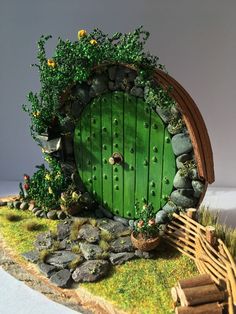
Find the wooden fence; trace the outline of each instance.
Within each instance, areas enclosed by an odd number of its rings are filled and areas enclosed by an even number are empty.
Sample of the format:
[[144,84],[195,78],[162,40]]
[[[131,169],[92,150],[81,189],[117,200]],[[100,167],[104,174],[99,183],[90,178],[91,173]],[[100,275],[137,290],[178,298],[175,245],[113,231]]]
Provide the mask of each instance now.
[[234,314],[234,306],[236,306],[236,266],[233,258],[229,251],[223,242],[215,237],[214,228],[210,226],[204,227],[193,219],[194,210],[190,209],[187,213],[174,214],[173,220],[167,226],[164,237],[168,243],[187,256],[194,260],[200,274],[210,274],[216,284],[225,287],[227,294],[227,301],[225,305],[228,305],[228,314]]

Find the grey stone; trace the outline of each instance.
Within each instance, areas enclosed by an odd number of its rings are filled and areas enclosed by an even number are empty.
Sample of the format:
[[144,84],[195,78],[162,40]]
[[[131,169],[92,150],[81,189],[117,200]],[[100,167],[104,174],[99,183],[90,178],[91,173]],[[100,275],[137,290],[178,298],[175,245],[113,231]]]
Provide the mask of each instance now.
[[177,211],[177,206],[172,202],[168,202],[163,206],[162,210],[166,212],[167,214],[171,214]]
[[192,186],[191,180],[188,177],[184,176],[181,175],[181,170],[178,170],[174,178],[173,183],[173,184],[176,189],[181,188],[191,188]]
[[109,258],[111,263],[114,265],[120,265],[134,258],[135,256],[135,254],[131,252],[123,252],[119,253],[112,253],[110,254],[110,258]]
[[7,202],[1,201],[0,202],[0,207],[3,206],[7,206]]
[[151,259],[155,257],[155,256],[154,252],[150,251],[146,252],[145,251],[135,250],[135,256],[141,258],[147,259]]
[[85,259],[89,260],[92,259],[96,259],[100,257],[102,253],[102,249],[98,245],[87,243],[80,243],[79,245],[82,253],[85,258]]
[[134,226],[134,220],[130,219],[132,220],[129,220],[129,225],[133,230]]
[[19,209],[20,209],[21,203],[20,201],[14,201],[13,204],[14,208]]
[[39,252],[35,250],[31,250],[33,251],[26,252],[21,255],[28,261],[33,262],[31,263],[36,263],[39,259]]
[[195,206],[197,202],[196,198],[194,198],[194,190],[192,189],[179,189],[172,192],[170,198],[176,205],[184,208],[193,207]]
[[113,214],[109,211],[103,207],[101,206],[99,206],[100,211],[101,210],[105,217],[112,219],[113,218]]
[[98,228],[89,224],[85,224],[81,226],[78,235],[78,239],[82,239],[88,241],[86,242],[93,243],[98,242],[100,238],[99,233],[100,233]]
[[53,243],[53,237],[50,231],[47,232],[38,234],[36,238],[35,245],[35,246],[38,250],[49,249],[52,247]]
[[168,218],[168,214],[167,212],[163,210],[159,210],[156,214],[155,220],[157,222],[155,223],[162,224],[166,222]]
[[128,219],[117,216],[115,216],[113,217],[114,221],[116,221],[121,223],[125,226],[129,226],[129,220]]
[[56,220],[57,218],[57,211],[56,210],[52,210],[47,213],[47,218],[49,219]]
[[57,236],[59,240],[62,240],[69,237],[70,233],[71,225],[68,221],[64,221],[63,223],[59,223],[57,226]]
[[117,87],[115,83],[116,82],[110,81],[108,83],[108,88],[113,91],[117,90]]
[[184,133],[180,133],[173,136],[172,141],[172,145],[173,151],[176,156],[190,152],[192,149],[192,144],[190,139],[188,135],[189,134]]
[[34,212],[34,213],[36,217],[42,217],[42,216],[44,213],[45,212],[41,209],[38,210]]
[[169,108],[162,107],[156,106],[156,111],[161,118],[165,123],[168,123],[171,117],[171,113]]
[[72,241],[67,239],[63,239],[65,240],[60,241],[60,245],[59,246],[60,250],[71,250],[71,249],[74,244],[73,242],[72,244]]
[[184,163],[187,161],[191,160],[192,158],[193,157],[189,154],[183,154],[179,156],[176,159],[176,165],[178,169],[180,169],[184,167]]
[[15,208],[14,207],[13,202],[7,202],[7,207],[11,209]]
[[91,260],[85,262],[76,268],[77,269],[73,272],[72,277],[75,282],[94,282],[104,277],[105,277],[109,270],[109,262],[104,260]]
[[144,94],[144,91],[142,87],[139,87],[135,86],[131,88],[130,93],[132,95],[138,97],[143,98]]
[[117,66],[113,66],[109,67],[108,71],[109,79],[113,81],[115,80],[116,76]]
[[204,191],[205,190],[205,186],[203,182],[197,180],[193,180],[192,182],[192,186],[194,190],[195,194],[194,192],[195,197],[200,197],[201,195]]
[[159,227],[159,234],[160,236],[164,236],[166,229],[166,224],[160,224]]
[[194,180],[199,179],[197,168],[192,168],[189,172],[189,174],[190,178]]
[[125,226],[120,222],[116,221],[106,218],[104,219],[98,219],[98,226],[101,230],[106,231],[116,236],[126,235],[131,233],[129,228],[126,226]]
[[60,220],[64,220],[66,218],[66,214],[62,211],[57,211],[57,218]]
[[46,259],[46,263],[57,267],[61,269],[64,268],[66,268],[70,262],[77,258],[77,255],[71,252],[62,250],[60,251],[56,251],[48,255]]
[[35,215],[36,212],[40,210],[38,207],[34,207],[32,210],[32,211]]
[[116,78],[115,78],[117,82],[121,83],[125,80],[127,80],[127,82],[132,82],[134,81],[136,76],[137,76],[137,73],[133,70],[123,66],[121,66],[117,68]]
[[50,281],[57,286],[63,288],[68,288],[70,285],[72,281],[71,280],[71,275],[70,271],[66,269],[63,269],[57,272],[53,275],[51,276]]
[[110,251],[113,252],[117,253],[124,252],[133,252],[134,250],[134,248],[132,244],[130,236],[126,236],[124,237],[120,237],[114,240],[110,243]]
[[95,214],[97,218],[103,218],[104,216],[104,215],[100,208],[98,208],[95,210]]
[[108,87],[108,77],[106,75],[102,74],[96,74],[93,78],[90,91],[90,97],[93,97],[98,95],[106,91]]
[[55,266],[49,265],[45,263],[41,262],[42,263],[38,263],[38,266],[41,273],[47,277],[50,277],[57,272],[57,268]]
[[173,105],[170,110],[171,114],[172,117],[176,119],[180,118],[181,116],[180,112],[177,107],[176,105]]
[[83,84],[77,84],[74,90],[75,95],[78,96],[80,102],[85,103],[83,104],[87,104],[90,100],[89,91],[90,87],[85,83],[81,83]]

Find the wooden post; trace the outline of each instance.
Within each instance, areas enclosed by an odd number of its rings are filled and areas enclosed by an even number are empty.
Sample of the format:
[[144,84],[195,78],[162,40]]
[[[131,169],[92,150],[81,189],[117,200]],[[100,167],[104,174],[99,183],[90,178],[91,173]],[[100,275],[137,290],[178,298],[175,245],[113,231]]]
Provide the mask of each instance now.
[[175,308],[177,304],[178,304],[179,300],[179,299],[177,287],[172,287],[171,290],[171,294],[174,306]]
[[210,245],[211,244],[213,246],[214,246],[216,241],[214,240],[216,240],[215,233],[215,228],[212,226],[206,226],[206,239]]
[[190,306],[203,304],[212,302],[216,302],[223,301],[225,298],[225,294],[224,292],[219,290],[215,284],[211,284],[209,285],[205,285],[200,287],[196,287],[188,288],[181,290],[180,301],[181,305],[184,306]]
[[197,210],[194,208],[188,208],[186,213],[188,217],[194,220],[196,220],[196,216]]
[[178,286],[180,289],[184,289],[189,288],[196,287],[213,284],[214,282],[209,274],[204,274],[202,275],[197,276],[190,278],[181,280],[178,282]]
[[206,304],[197,306],[181,307],[177,307],[175,310],[175,313],[178,314],[222,314],[223,306],[218,303],[208,303],[210,304]]

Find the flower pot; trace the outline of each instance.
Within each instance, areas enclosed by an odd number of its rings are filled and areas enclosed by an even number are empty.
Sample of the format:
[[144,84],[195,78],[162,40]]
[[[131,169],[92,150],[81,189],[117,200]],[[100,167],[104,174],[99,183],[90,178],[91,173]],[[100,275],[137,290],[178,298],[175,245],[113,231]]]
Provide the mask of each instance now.
[[66,212],[68,214],[73,216],[78,214],[80,210],[80,208],[79,204],[75,203],[73,204],[72,204],[69,206],[68,207],[64,205],[60,205],[62,211]]
[[160,237],[158,236],[157,236],[153,238],[146,238],[140,233],[136,236],[134,236],[134,232],[132,232],[131,237],[131,241],[133,245],[133,246],[142,251],[150,251],[154,249],[159,245],[160,241]]

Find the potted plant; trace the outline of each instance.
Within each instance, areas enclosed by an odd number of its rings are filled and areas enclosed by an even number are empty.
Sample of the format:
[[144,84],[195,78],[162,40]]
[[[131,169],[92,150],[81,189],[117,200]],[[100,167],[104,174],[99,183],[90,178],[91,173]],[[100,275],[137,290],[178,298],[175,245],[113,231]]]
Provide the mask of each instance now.
[[80,209],[80,202],[79,202],[81,195],[82,194],[78,193],[73,185],[70,185],[67,189],[67,190],[61,193],[60,202],[60,206],[63,211],[70,215],[75,215],[79,213]]
[[160,242],[159,230],[159,226],[156,222],[155,219],[155,215],[152,204],[145,204],[140,212],[139,208],[137,203],[136,206],[136,210],[139,214],[139,218],[135,223],[133,232],[131,234],[131,240],[134,246],[138,249],[142,251],[149,251],[155,249],[157,245],[158,246]]

